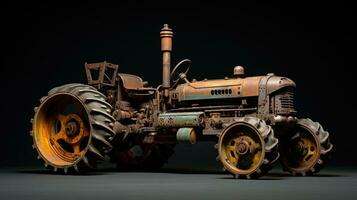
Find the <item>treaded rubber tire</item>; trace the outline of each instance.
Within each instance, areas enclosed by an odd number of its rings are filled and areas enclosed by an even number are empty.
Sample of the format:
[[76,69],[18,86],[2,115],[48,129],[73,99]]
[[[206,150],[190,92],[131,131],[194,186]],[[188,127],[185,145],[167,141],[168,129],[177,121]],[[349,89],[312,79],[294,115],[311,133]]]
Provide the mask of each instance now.
[[[316,162],[306,170],[302,172],[297,172],[293,170],[282,160],[281,159],[281,163],[284,171],[288,171],[290,173],[295,176],[310,176],[317,173],[323,168],[324,168],[330,159],[333,146],[330,141],[329,134],[329,132],[325,131],[321,125],[317,122],[312,121],[312,120],[308,118],[306,119],[299,119],[297,123],[295,128],[302,127],[303,127],[310,131],[315,137],[318,141],[318,143],[320,146],[320,152]],[[286,151],[286,149],[282,149],[279,151]],[[284,154],[282,153],[282,159],[283,159]],[[292,137],[295,134],[291,134]]]
[[[46,168],[52,168],[55,172],[60,171],[57,169],[62,169],[66,173],[68,172],[66,171],[83,173],[96,168],[98,163],[104,160],[105,154],[112,149],[111,141],[114,137],[115,134],[112,128],[114,122],[114,118],[111,115],[112,106],[106,102],[106,96],[101,93],[95,88],[91,86],[77,83],[73,83],[57,87],[52,89],[48,92],[48,96],[45,96],[40,99],[41,104],[55,95],[64,93],[72,95],[76,97],[80,100],[88,114],[88,120],[91,126],[90,137],[91,138],[84,155],[75,162],[72,166],[60,167],[51,165],[51,163],[45,162]],[[41,159],[40,152],[34,143],[33,147],[37,150],[39,155],[38,158]],[[35,116],[38,111],[36,106],[35,111]],[[31,131],[31,135],[33,135],[33,131]]]
[[[227,169],[225,167],[220,157],[220,155],[217,156],[216,160],[220,162],[223,166],[223,170],[228,172],[233,175],[234,178],[245,179],[255,179],[267,174],[279,157],[279,153],[277,148],[278,146],[278,139],[274,137],[274,131],[270,125],[267,125],[265,121],[255,117],[243,117],[237,119],[233,122],[226,126],[226,128],[230,128],[233,124],[241,123],[249,125],[255,128],[263,139],[265,144],[265,156],[262,163],[253,173],[245,175],[235,174]],[[219,148],[220,141],[224,135],[220,133],[218,144],[214,147]],[[219,150],[218,153],[219,154]]]

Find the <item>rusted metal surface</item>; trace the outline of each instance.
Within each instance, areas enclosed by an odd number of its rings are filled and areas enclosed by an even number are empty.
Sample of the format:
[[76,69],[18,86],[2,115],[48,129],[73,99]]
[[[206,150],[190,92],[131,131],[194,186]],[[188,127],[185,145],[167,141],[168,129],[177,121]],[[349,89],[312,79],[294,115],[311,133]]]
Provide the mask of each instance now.
[[295,83],[291,79],[271,74],[247,77],[243,66],[233,67],[233,73],[222,79],[205,80],[189,82],[190,59],[181,60],[171,71],[171,58],[173,31],[166,23],[160,32],[162,57],[162,85],[151,87],[139,76],[118,72],[118,65],[106,62],[85,64],[88,85],[78,84],[69,84],[52,89],[47,97],[41,98],[41,104],[35,111],[32,134],[34,141],[34,147],[46,164],[55,169],[67,170],[73,168],[80,171],[93,167],[107,155],[121,167],[132,169],[154,169],[162,166],[173,152],[173,145],[179,143],[193,144],[200,141],[217,141],[218,159],[225,169],[237,178],[255,178],[265,175],[282,153],[283,168],[295,175],[308,175],[318,172],[327,162],[332,146],[329,140],[329,133],[323,129],[321,125],[308,119],[299,119],[294,108]]
[[275,75],[273,74],[268,74],[268,75],[263,77],[260,81],[259,86],[258,107],[258,116],[261,118],[267,119],[269,114],[269,106],[270,101],[269,94],[267,91],[268,84],[267,84],[269,79]]
[[330,142],[329,137],[329,133],[323,129],[320,124],[309,119],[299,119],[290,136],[282,138],[282,143],[280,144],[281,154],[282,154],[281,159],[285,170],[290,172],[295,175],[311,175],[318,172],[326,165],[329,158],[328,154],[334,146]]
[[245,71],[244,67],[240,66],[235,66],[237,67],[234,67],[233,73],[234,77],[238,78],[242,78],[245,77]]
[[272,99],[271,105],[270,105],[274,112],[275,113],[278,115],[285,114],[291,115],[295,115],[296,112],[294,108],[294,92],[293,88],[288,88],[283,92],[276,95]]
[[232,98],[247,97],[258,96],[259,92],[258,91],[260,79],[263,77],[259,76],[257,77],[237,78],[225,80],[223,79],[198,81],[190,83],[181,84],[176,88],[176,92],[178,97],[178,101],[202,100],[213,99],[225,99]]
[[176,140],[177,138],[178,143],[182,143],[195,144],[196,142],[196,137],[197,137],[194,129],[193,128],[189,128],[185,127],[186,128],[179,128],[176,135]]
[[87,80],[89,85],[92,85],[100,89],[104,86],[112,86],[112,87],[116,86],[116,83],[115,83],[118,70],[118,65],[106,62],[102,62],[98,63],[85,63],[85,67]]
[[164,113],[159,115],[159,126],[164,128],[177,127],[201,127],[204,125],[203,122],[204,113],[202,112],[187,112],[175,113],[171,112],[169,113]]
[[277,76],[273,76],[269,78],[267,85],[267,93],[270,94],[276,91],[277,91],[282,88],[291,87],[296,87],[296,86],[295,82],[288,78],[284,77]]
[[125,89],[130,90],[137,90],[141,88],[143,88],[143,80],[139,77],[135,75],[129,74],[119,73],[118,75],[120,78],[123,84],[122,85]]
[[[104,101],[104,95],[100,95],[100,93],[91,86],[79,84],[68,84],[51,90],[48,97],[43,97],[41,105],[36,109],[36,113],[33,122],[32,120],[33,128],[32,133],[34,141],[34,146],[39,154],[38,158],[43,160],[46,166],[51,167],[56,171],[61,168],[66,174],[69,169],[73,169],[79,172],[79,167],[86,168],[92,168],[93,162],[103,160],[105,155],[104,152],[109,150],[111,146],[110,141],[103,136],[105,135],[113,137],[113,132],[109,125],[114,122],[108,111],[110,105]],[[89,162],[88,158],[92,158]]]
[[161,30],[160,34],[161,40],[162,62],[162,86],[164,89],[164,96],[167,97],[169,96],[168,89],[169,89],[171,85],[170,81],[171,65],[171,60],[172,42],[173,32],[171,31],[173,30],[168,27],[168,24],[164,24],[164,26]]
[[266,167],[273,164],[278,159],[278,155],[276,154],[278,141],[274,136],[272,129],[261,120],[256,118],[240,118],[223,130],[218,142],[218,147],[219,159],[222,163],[224,169],[233,174],[237,178],[245,178],[250,179],[261,175]]

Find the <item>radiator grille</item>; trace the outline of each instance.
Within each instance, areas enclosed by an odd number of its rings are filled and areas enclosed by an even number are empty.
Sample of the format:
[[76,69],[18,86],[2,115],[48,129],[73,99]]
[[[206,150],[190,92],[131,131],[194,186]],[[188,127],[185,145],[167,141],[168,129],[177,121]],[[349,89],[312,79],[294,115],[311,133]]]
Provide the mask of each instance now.
[[295,109],[294,108],[294,92],[291,88],[291,90],[284,91],[276,96],[275,107],[275,112],[278,114],[289,114],[296,113]]

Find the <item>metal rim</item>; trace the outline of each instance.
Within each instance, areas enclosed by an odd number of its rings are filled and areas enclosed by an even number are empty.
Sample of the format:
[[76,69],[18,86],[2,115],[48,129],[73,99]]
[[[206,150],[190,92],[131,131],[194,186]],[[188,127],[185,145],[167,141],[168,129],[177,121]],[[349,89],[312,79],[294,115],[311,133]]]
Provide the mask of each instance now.
[[40,155],[45,161],[47,163],[55,167],[69,167],[74,165],[79,162],[86,153],[91,140],[91,124],[89,123],[88,114],[84,104],[74,95],[67,93],[58,93],[47,98],[39,107],[35,115],[33,123],[33,136],[34,144]]
[[247,123],[239,122],[240,123],[235,123],[225,129],[220,138],[219,143],[219,155],[224,167],[229,171],[234,174],[239,175],[249,175],[253,173],[258,170],[262,163],[264,159],[265,155],[265,144],[263,139],[260,135],[258,130],[254,127]]
[[300,173],[308,170],[315,165],[320,157],[320,144],[314,133],[305,125],[299,124],[294,135],[290,139],[289,144],[289,148],[285,152],[285,154],[283,162],[289,167],[292,172]]

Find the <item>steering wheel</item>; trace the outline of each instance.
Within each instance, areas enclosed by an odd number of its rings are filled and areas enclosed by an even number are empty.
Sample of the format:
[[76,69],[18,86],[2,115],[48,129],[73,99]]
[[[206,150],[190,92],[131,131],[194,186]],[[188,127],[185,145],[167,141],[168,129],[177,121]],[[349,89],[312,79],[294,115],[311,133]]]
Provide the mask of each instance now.
[[[183,59],[185,60],[180,61],[173,69],[171,73],[171,78],[173,81],[173,86],[171,87],[175,87],[179,81],[181,79],[185,79],[188,72],[189,72],[191,65],[191,60],[187,59]],[[178,69],[181,68],[183,66],[187,67],[182,69],[184,69],[183,71],[185,72],[178,72]],[[187,63],[186,65],[182,65],[185,63]]]

